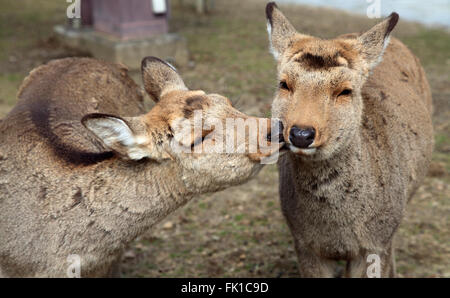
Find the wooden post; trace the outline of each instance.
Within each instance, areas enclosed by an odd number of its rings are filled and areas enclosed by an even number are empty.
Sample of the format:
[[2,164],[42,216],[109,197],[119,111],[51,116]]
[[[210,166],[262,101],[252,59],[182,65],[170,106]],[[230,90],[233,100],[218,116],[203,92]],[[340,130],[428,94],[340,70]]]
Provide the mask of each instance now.
[[81,5],[81,22],[82,26],[92,26],[93,24],[93,10],[92,1],[94,0],[82,0]]
[[133,39],[145,38],[168,33],[168,12],[163,13],[160,11],[154,12],[155,7],[150,0],[93,0],[93,25],[95,30],[111,34],[124,40]]

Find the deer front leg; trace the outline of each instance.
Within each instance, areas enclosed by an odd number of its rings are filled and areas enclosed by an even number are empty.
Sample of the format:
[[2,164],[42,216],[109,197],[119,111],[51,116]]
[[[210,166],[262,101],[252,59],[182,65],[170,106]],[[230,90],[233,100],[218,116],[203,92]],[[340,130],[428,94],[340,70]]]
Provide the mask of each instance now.
[[301,245],[296,245],[296,249],[297,253],[299,270],[300,276],[304,278],[315,278],[319,277],[328,278],[333,278],[337,267],[336,261],[319,257],[313,252],[310,249],[299,246]]
[[346,277],[355,278],[380,277],[386,278],[389,277],[395,277],[395,267],[394,250],[391,243],[384,253],[371,253],[363,254],[359,255],[352,259],[347,262],[346,274],[345,275]]
[[107,273],[107,277],[112,278],[120,278],[121,276],[121,264],[123,252],[122,250],[120,254],[115,261],[111,264]]
[[348,278],[368,278],[367,274],[368,266],[369,265],[366,260],[366,256],[364,255],[359,255],[347,261],[347,265],[345,273],[345,277]]
[[396,276],[396,270],[395,257],[395,253],[394,249],[393,244],[391,244],[390,248],[389,263],[390,261],[389,271],[387,271],[388,276],[391,278],[395,278]]

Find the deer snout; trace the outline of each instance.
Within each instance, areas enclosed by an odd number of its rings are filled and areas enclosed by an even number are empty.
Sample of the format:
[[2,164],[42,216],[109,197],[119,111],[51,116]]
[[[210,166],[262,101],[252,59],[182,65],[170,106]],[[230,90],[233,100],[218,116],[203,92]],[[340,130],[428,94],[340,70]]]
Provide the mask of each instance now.
[[307,148],[313,143],[316,136],[316,132],[314,128],[310,127],[301,127],[293,126],[290,130],[289,135],[289,139],[290,143],[296,147],[303,149]]
[[[260,118],[259,120],[258,135],[259,133],[257,148],[257,152],[250,152],[249,156],[251,160],[260,162],[264,157],[265,158],[277,155],[279,151],[284,144],[283,129],[283,125],[280,120],[274,119],[264,119]],[[265,125],[264,129],[261,125]]]

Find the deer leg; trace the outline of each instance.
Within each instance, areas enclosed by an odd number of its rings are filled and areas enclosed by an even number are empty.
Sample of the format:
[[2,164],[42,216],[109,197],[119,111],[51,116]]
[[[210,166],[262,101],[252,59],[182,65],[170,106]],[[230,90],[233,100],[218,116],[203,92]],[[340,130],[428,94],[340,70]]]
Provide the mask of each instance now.
[[347,265],[345,275],[346,278],[368,278],[367,273],[368,265],[369,265],[366,260],[365,255],[358,255],[352,259],[347,261]]
[[361,254],[353,258],[347,262],[346,274],[345,275],[346,277],[357,278],[378,277],[384,277],[382,278],[391,277],[395,277],[395,269],[394,250],[391,242],[385,251],[381,253],[367,254]]
[[396,273],[395,254],[395,250],[393,245],[392,242],[388,251],[390,251],[389,252],[386,257],[385,262],[387,266],[386,265],[386,269],[384,272],[384,276],[387,277],[393,278],[396,277]]
[[121,264],[123,251],[118,257],[111,265],[109,268],[107,275],[107,277],[112,278],[120,278],[121,276]]
[[333,278],[335,273],[336,265],[337,267],[336,261],[328,259],[322,258],[318,256],[308,249],[300,248],[296,248],[299,266],[299,272],[301,277],[318,277]]

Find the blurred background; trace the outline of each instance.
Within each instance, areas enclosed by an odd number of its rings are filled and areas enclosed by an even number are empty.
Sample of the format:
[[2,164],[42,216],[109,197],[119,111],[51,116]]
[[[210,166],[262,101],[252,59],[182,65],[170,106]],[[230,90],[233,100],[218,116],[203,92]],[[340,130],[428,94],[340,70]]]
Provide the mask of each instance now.
[[420,0],[330,0],[279,0],[278,3],[293,3],[335,8],[348,11],[354,13],[363,14],[367,14],[368,9],[371,11],[379,10],[381,16],[387,16],[394,11],[400,14],[403,20],[417,21],[427,25],[440,26],[449,29],[450,27],[450,4],[449,0],[429,0],[425,2]]
[[[54,59],[75,56],[91,56],[127,64],[135,81],[141,83],[136,62],[149,55],[160,56],[176,65],[189,88],[222,94],[230,98],[236,107],[249,114],[257,116],[270,116],[271,103],[276,86],[275,64],[268,50],[265,14],[266,0],[171,0],[145,6],[124,0],[91,0],[82,9],[82,19],[67,19],[69,3],[64,0],[0,0],[0,117],[4,117],[15,104],[17,91],[22,81],[33,68]],[[395,240],[398,275],[402,277],[450,277],[450,49],[450,0],[417,1],[359,0],[348,1],[294,0],[280,0],[279,6],[299,31],[324,38],[331,38],[344,33],[365,31],[378,21],[367,16],[378,13],[383,17],[396,10],[400,15],[401,20],[393,35],[402,40],[421,60],[432,88],[434,105],[435,149],[429,175],[408,206],[406,215]],[[123,277],[297,277],[296,258],[291,236],[281,213],[278,198],[278,177],[276,165],[265,167],[257,177],[247,184],[221,192],[197,197],[127,248],[123,262]],[[152,102],[146,98],[147,107],[151,108]]]

